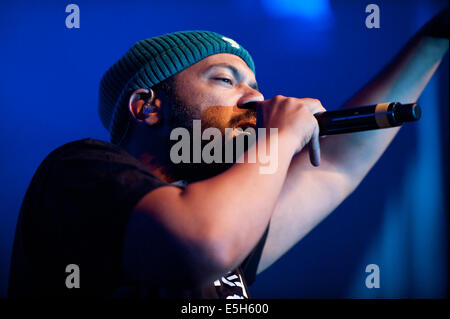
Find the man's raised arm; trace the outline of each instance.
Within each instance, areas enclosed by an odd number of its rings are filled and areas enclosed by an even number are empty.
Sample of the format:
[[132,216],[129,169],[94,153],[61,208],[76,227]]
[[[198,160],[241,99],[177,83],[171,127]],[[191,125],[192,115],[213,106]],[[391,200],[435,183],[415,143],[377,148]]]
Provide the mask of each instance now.
[[[321,163],[319,167],[314,167],[310,164],[307,152],[304,150],[293,159],[284,185],[271,220],[271,225],[258,270],[263,271],[286,252],[336,208],[359,184],[383,153],[399,130],[398,128],[392,128],[324,137],[321,141]],[[448,8],[427,23],[403,48],[395,58],[372,80],[349,100],[343,107],[349,107],[387,102],[415,103],[449,48],[448,31]]]

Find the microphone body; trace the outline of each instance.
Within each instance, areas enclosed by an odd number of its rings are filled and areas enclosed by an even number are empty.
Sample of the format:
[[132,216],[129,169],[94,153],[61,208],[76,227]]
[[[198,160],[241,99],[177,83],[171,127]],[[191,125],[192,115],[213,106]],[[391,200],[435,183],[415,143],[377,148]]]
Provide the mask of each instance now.
[[[371,105],[355,107],[315,113],[314,115],[318,122],[320,130],[319,135],[321,136],[355,132],[386,128],[399,126],[406,122],[416,121],[420,119],[421,115],[421,107],[416,103],[402,104],[398,102],[390,102],[388,103],[375,104]],[[258,102],[249,102],[240,107],[244,108],[255,109],[258,107]]]
[[400,126],[405,122],[415,121],[421,118],[421,111],[420,107],[417,103],[403,104],[396,102],[386,103],[364,106],[321,112],[314,114],[319,124],[320,131],[319,136],[330,135],[370,130]]

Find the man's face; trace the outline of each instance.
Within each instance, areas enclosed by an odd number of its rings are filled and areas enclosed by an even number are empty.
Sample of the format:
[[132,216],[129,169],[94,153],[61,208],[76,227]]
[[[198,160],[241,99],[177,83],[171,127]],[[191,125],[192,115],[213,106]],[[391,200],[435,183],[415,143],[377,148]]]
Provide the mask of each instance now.
[[[202,130],[210,127],[219,128],[224,135],[226,128],[237,128],[256,127],[256,111],[252,109],[241,108],[243,104],[253,101],[261,101],[265,98],[257,89],[257,85],[254,74],[244,61],[236,55],[222,53],[207,57],[179,73],[176,77],[176,99],[172,102],[183,105],[173,105],[171,116],[179,117],[169,126],[182,126],[192,128],[192,119],[201,120]],[[238,133],[234,129],[233,136]]]
[[[223,157],[225,153],[225,144],[232,143],[234,150],[236,141],[233,137],[240,134],[237,128],[256,127],[256,110],[242,107],[246,103],[254,101],[262,101],[265,97],[258,91],[254,74],[244,61],[237,56],[225,53],[209,56],[179,73],[175,79],[175,90],[171,89],[168,108],[163,107],[165,120],[164,125],[165,136],[177,127],[187,128],[191,134],[191,159],[193,152],[193,120],[201,120],[201,127],[202,131],[208,128],[218,128],[222,134],[221,145]],[[197,164],[192,162],[174,164],[169,157],[170,151],[165,151],[164,170],[167,176],[171,176],[174,180],[181,179],[191,181],[204,179],[215,175],[227,169],[232,164],[224,162],[207,164],[203,162]],[[225,128],[233,128],[232,135],[226,134]],[[167,141],[169,149],[178,141]],[[210,141],[201,140],[202,147]],[[234,152],[234,161],[238,156],[238,152]],[[249,146],[247,142],[245,149]]]

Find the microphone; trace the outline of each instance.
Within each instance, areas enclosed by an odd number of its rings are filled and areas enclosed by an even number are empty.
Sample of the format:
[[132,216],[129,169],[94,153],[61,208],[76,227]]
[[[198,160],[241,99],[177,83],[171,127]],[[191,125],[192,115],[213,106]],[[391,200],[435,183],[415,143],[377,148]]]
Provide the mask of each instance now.
[[[320,130],[319,135],[321,136],[355,132],[400,126],[405,122],[418,121],[421,116],[421,107],[416,103],[402,104],[398,102],[385,103],[363,106],[342,109],[330,111],[319,112],[314,114],[318,122]],[[246,108],[251,108],[256,109],[258,102],[248,102],[241,107]]]
[[418,121],[421,116],[421,107],[416,103],[402,104],[398,102],[393,102],[389,103],[385,103],[341,109],[337,110],[321,112],[314,114],[319,124],[320,131],[319,134],[321,136],[363,131],[400,126],[405,122]]

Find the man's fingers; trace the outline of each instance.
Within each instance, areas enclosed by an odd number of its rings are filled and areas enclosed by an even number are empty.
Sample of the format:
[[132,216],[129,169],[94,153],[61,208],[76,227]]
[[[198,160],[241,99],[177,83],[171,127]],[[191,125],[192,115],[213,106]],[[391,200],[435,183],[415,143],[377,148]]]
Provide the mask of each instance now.
[[[320,100],[315,99],[311,99],[310,98],[311,102],[309,105],[310,112],[314,115],[320,112],[325,112],[326,110],[321,103]],[[317,148],[319,160],[320,162],[320,152],[319,137],[317,140]],[[318,136],[320,132],[318,126],[316,129],[317,131]]]
[[320,100],[316,99],[309,98],[305,98],[301,100],[307,101],[310,102],[306,104],[311,112],[311,113],[316,114],[314,113],[323,112],[327,110],[323,107],[323,106]]
[[320,165],[320,151],[319,134],[319,130],[318,125],[315,129],[311,139],[309,143],[309,152],[310,160],[313,166],[317,166],[316,167]]

